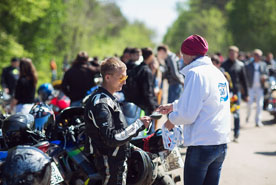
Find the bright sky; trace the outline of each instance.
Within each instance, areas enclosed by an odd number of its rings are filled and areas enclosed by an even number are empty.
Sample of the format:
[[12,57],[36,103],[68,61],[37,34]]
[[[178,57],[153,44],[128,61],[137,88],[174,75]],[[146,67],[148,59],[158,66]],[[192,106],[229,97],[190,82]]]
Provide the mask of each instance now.
[[158,43],[162,42],[163,37],[167,31],[167,28],[169,28],[177,17],[176,4],[176,2],[183,1],[185,0],[116,0],[117,3],[121,9],[122,12],[128,19],[130,21],[138,20],[144,22],[147,26],[148,27],[152,29],[156,32],[156,36],[155,41]]

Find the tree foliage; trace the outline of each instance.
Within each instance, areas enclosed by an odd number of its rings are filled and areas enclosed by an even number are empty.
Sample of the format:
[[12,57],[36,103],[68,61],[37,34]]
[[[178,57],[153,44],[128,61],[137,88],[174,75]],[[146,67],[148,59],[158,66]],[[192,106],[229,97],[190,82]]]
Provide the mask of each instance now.
[[59,76],[61,77],[62,69],[62,63],[65,57],[72,61],[80,50],[84,50],[88,52],[90,56],[97,56],[101,58],[107,56],[113,56],[115,53],[121,55],[124,48],[127,46],[139,47],[144,46],[153,46],[151,39],[154,33],[141,22],[129,23],[122,14],[119,7],[112,1],[84,0],[12,0],[0,0],[0,61],[0,70],[9,64],[11,57],[31,57],[38,71],[39,79],[39,83],[50,82],[50,70],[49,63],[51,59],[55,59],[58,65]]
[[233,36],[234,42],[244,50],[249,51],[253,50],[255,48],[259,48],[266,52],[273,50],[275,54],[276,41],[275,43],[276,37],[276,0],[268,0],[264,1],[258,0],[245,0],[241,1],[237,0],[232,0],[231,4],[228,5],[229,19],[229,28],[231,31]]
[[169,44],[175,51],[179,50],[180,45],[183,39],[192,34],[199,34],[205,37],[210,45],[209,53],[219,51],[225,54],[227,45],[234,44],[244,51],[251,51],[255,48],[259,48],[266,52],[271,51],[275,53],[276,41],[276,32],[274,31],[276,28],[276,0],[270,0],[265,1],[259,0],[190,0],[184,3],[178,3],[177,8],[179,15],[175,22],[169,29],[164,38],[164,42]]
[[176,21],[168,31],[164,38],[164,42],[171,46],[172,50],[178,51],[183,40],[189,36],[193,34],[197,34],[201,35],[207,39],[209,46],[209,52],[217,52],[225,49],[231,40],[231,36],[226,28],[226,20],[224,16],[221,11],[214,7],[212,8],[200,11],[183,10]]

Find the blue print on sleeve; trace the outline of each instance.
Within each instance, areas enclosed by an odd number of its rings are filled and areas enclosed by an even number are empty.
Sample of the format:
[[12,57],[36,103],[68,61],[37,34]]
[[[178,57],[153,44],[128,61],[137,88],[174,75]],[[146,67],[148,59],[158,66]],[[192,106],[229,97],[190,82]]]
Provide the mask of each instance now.
[[229,100],[228,99],[228,95],[227,86],[226,82],[224,83],[219,83],[218,86],[220,94],[220,102],[225,101]]

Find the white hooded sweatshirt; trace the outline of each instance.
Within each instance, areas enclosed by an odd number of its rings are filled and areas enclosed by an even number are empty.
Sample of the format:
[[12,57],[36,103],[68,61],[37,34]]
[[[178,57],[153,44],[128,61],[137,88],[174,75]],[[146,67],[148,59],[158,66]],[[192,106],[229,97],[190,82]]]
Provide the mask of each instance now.
[[183,131],[184,139],[184,145],[187,146],[210,145],[216,145],[228,143],[230,140],[229,136],[231,131],[230,122],[230,106],[229,87],[228,82],[221,71],[213,65],[210,58],[206,56],[197,59],[185,67],[180,71],[185,77],[184,86],[184,90],[179,99],[173,102],[173,111],[169,115],[169,120],[176,125],[184,125]]

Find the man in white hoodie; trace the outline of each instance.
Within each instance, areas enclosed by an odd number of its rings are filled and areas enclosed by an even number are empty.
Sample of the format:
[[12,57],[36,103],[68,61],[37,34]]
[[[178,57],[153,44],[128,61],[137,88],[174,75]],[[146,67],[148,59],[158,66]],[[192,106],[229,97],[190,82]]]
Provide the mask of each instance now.
[[222,164],[225,158],[227,148],[227,144],[230,140],[230,113],[229,86],[227,81],[222,72],[213,65],[211,59],[205,55],[208,50],[208,43],[204,38],[198,35],[191,35],[182,43],[181,52],[186,66],[180,71],[185,77],[184,86],[184,90],[179,99],[170,104],[159,106],[157,110],[163,114],[169,114],[168,119],[164,125],[170,130],[176,125],[184,125],[184,145],[188,147],[185,161],[184,174],[184,185],[218,185],[219,181]]

